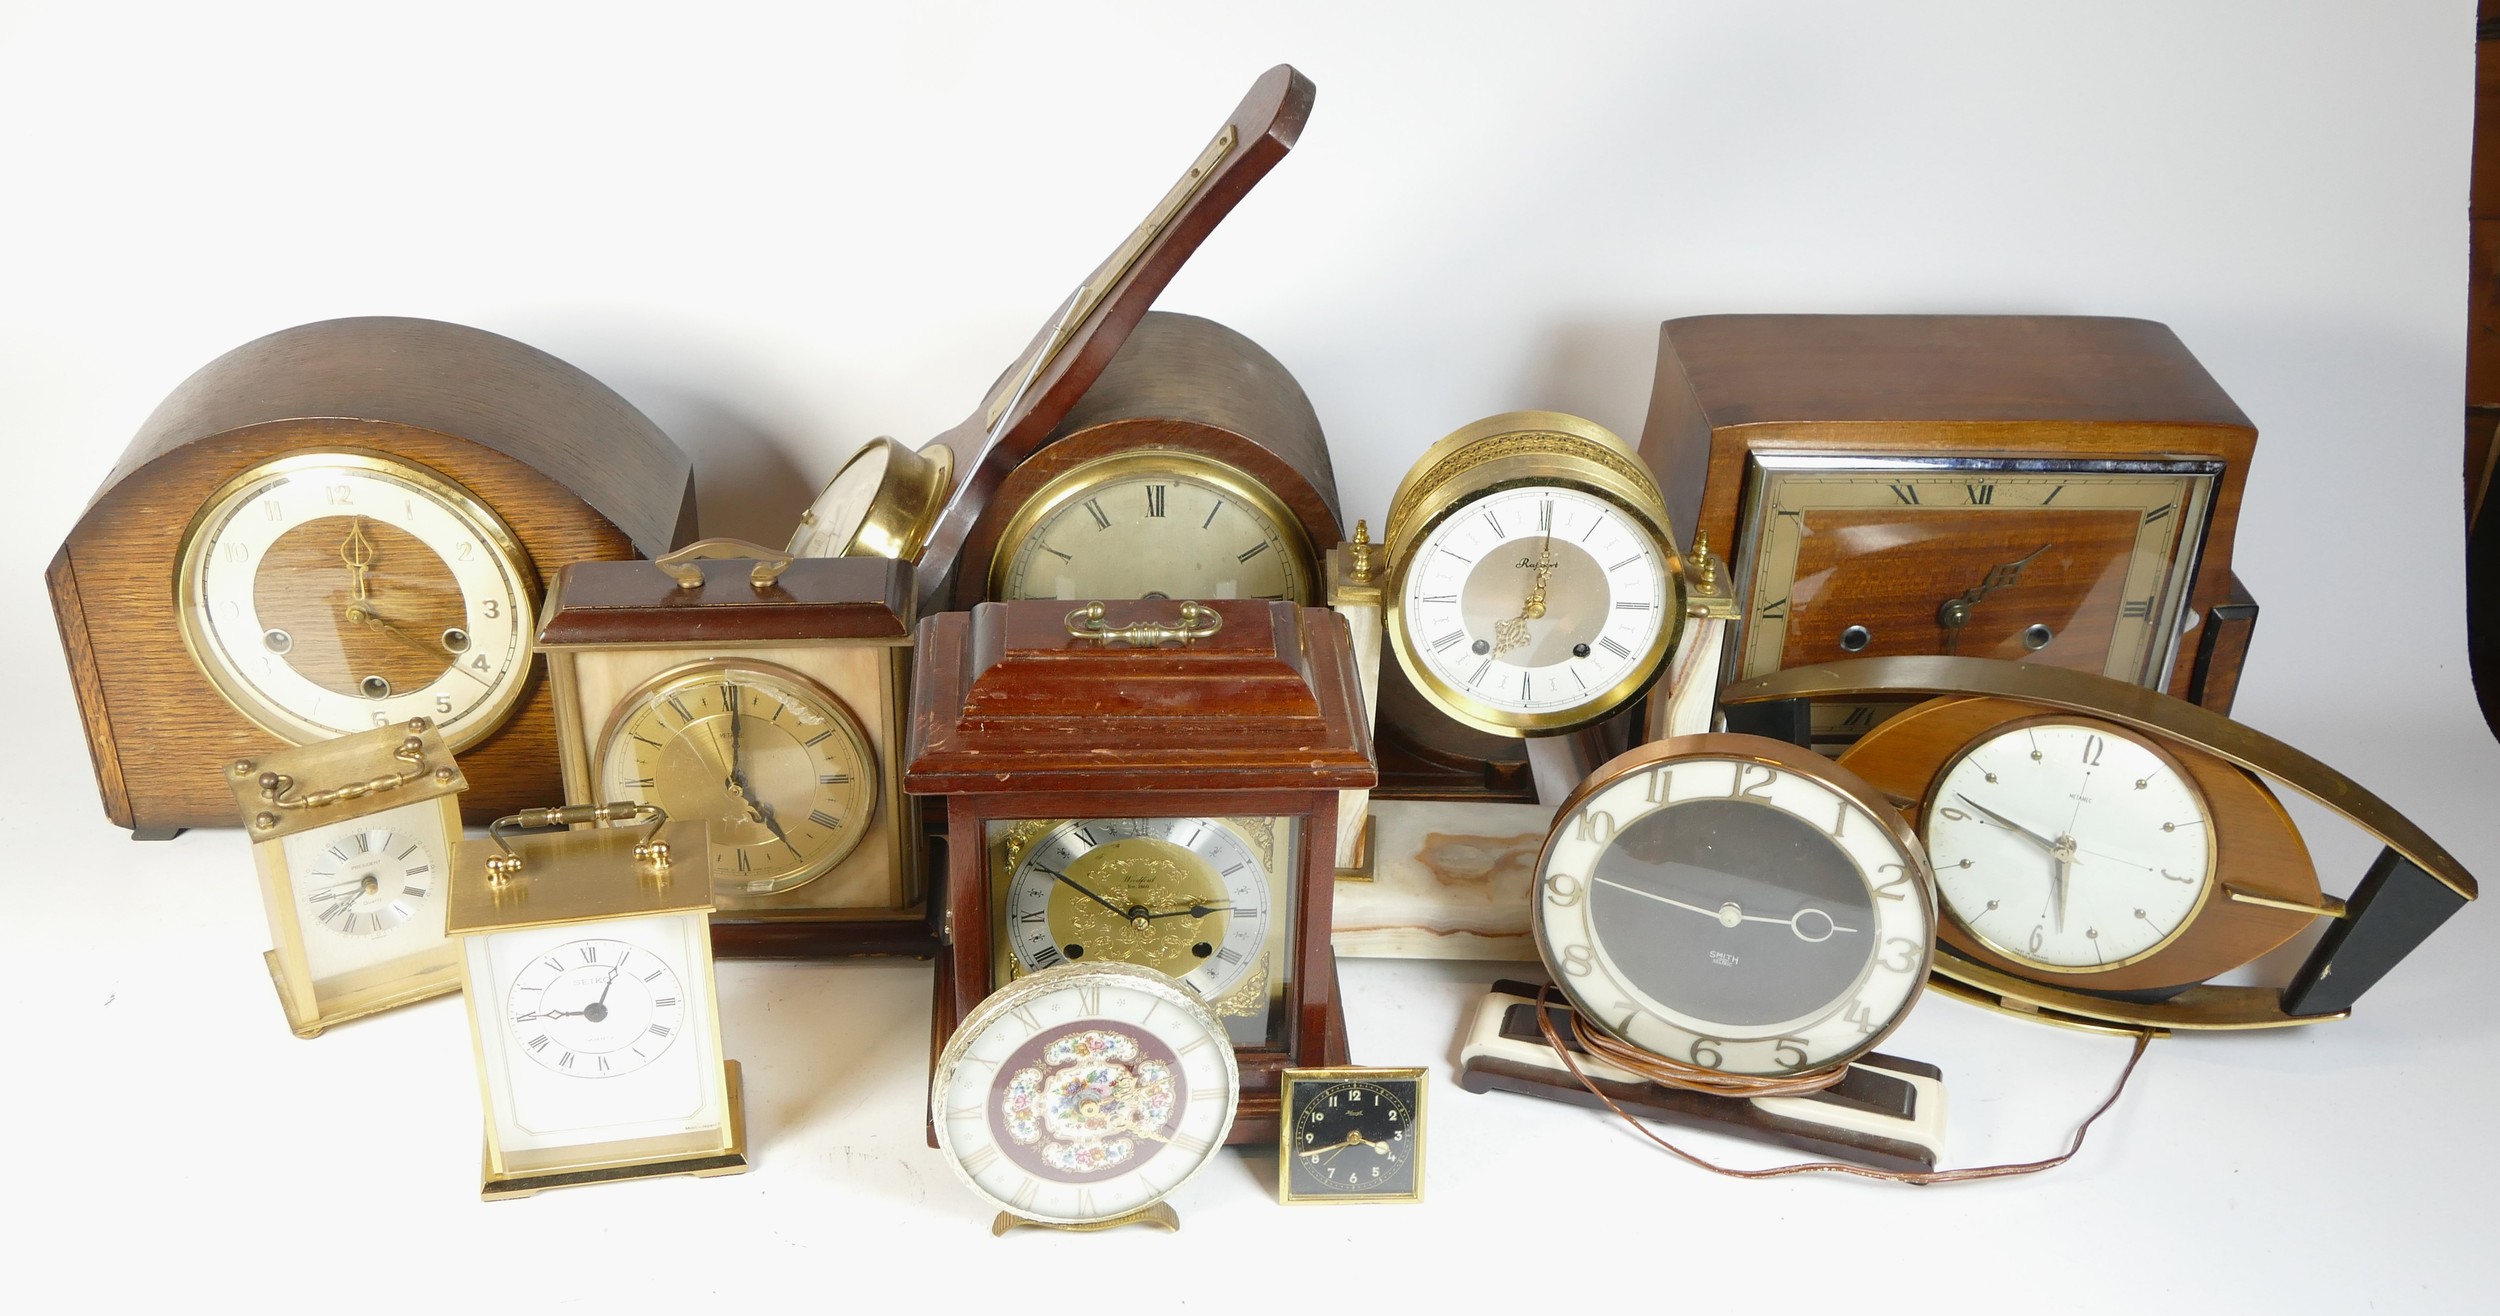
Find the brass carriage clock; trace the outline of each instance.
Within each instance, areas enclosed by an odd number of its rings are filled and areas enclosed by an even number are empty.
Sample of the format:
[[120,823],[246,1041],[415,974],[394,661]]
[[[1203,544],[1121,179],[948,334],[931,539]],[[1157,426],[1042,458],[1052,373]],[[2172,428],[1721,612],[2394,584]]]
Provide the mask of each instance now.
[[457,956],[445,936],[443,891],[460,833],[458,798],[468,784],[429,719],[417,720],[239,760],[229,766],[228,780],[252,845],[274,944],[265,959],[290,1027],[299,1037],[314,1037],[331,1025],[454,990],[459,986]]
[[559,752],[569,802],[655,802],[677,820],[708,826],[709,846],[677,855],[678,864],[714,877],[716,947],[723,955],[802,957],[929,952],[933,949],[913,811],[897,770],[910,659],[911,567],[882,558],[800,559],[736,540],[706,540],[653,562],[586,563],[566,568],[551,595],[538,645],[546,653],[556,696]]
[[1220,1017],[1240,1059],[1242,1099],[1233,1142],[1276,1138],[1282,1069],[1345,1062],[1346,1040],[1330,940],[1337,791],[1374,781],[1346,627],[1337,615],[1277,601],[1129,602],[1077,606],[1032,599],[932,617],[920,627],[907,787],[915,794],[945,797],[948,935],[939,955],[934,1023],[941,1044],[986,996],[1025,975],[1066,963],[1124,962],[1163,971]]
[[531,1195],[547,1189],[653,1176],[733,1174],[747,1169],[739,1066],[723,1057],[709,929],[713,887],[701,863],[672,862],[704,849],[701,824],[674,823],[656,806],[615,803],[530,810],[495,821],[487,840],[464,843],[450,884],[448,930],[461,944],[461,983],[469,1008],[486,1114],[483,1194],[488,1200]]

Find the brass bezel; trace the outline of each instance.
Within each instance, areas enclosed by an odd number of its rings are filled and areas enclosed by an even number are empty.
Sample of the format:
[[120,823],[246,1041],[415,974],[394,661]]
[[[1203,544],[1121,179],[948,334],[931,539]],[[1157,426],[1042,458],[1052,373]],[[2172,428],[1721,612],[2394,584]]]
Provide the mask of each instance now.
[[510,717],[529,681],[535,656],[539,580],[521,543],[499,515],[458,483],[421,464],[371,450],[341,447],[293,453],[253,465],[227,480],[195,510],[180,539],[173,581],[179,635],[192,662],[226,703],[259,728],[290,745],[303,745],[363,730],[338,730],[303,720],[252,693],[239,674],[221,670],[224,651],[199,630],[197,568],[206,544],[203,531],[231,520],[228,510],[247,490],[278,476],[296,477],[309,470],[351,468],[409,484],[476,528],[482,545],[513,583],[512,621],[519,640],[519,654],[504,685],[462,719],[462,726],[443,732],[446,746],[454,754],[493,733]]
[[1919,804],[1917,834],[1924,845],[1939,789],[1953,770],[1978,749],[2024,729],[2048,725],[2078,727],[2128,740],[2151,753],[2188,790],[2206,838],[2204,863],[2195,900],[2175,926],[2154,944],[2126,958],[2095,965],[2067,965],[2050,962],[2006,947],[1965,922],[1944,895],[1941,874],[1938,879],[1938,910],[1959,932],[1987,950],[2015,964],[2041,972],[2080,976],[2109,972],[2137,964],[2169,948],[2201,918],[2216,889],[2220,845],[2206,793],[2174,755],[2141,732],[2102,719],[2059,713],[2045,713],[1996,724],[1980,739],[1967,742],[1949,756],[1931,780]]
[[[596,742],[587,768],[590,779],[586,798],[605,798],[604,779],[609,752],[639,713],[678,688],[706,684],[706,678],[728,671],[750,671],[806,695],[831,714],[832,723],[852,749],[862,775],[861,788],[868,803],[856,826],[847,828],[842,843],[808,868],[802,876],[769,892],[729,892],[730,897],[780,895],[802,888],[847,859],[865,839],[878,810],[883,775],[856,714],[842,700],[820,682],[779,664],[748,658],[708,658],[662,671],[630,690],[611,707],[607,724]],[[706,818],[705,864],[709,868],[709,822]]]
[[[1283,1205],[1359,1204],[1364,1203],[1421,1203],[1424,1199],[1426,1160],[1426,1132],[1429,1071],[1423,1067],[1397,1068],[1350,1066],[1287,1068],[1281,1072],[1278,1156],[1278,1200]],[[1411,1192],[1356,1194],[1296,1194],[1292,1189],[1292,1140],[1297,1117],[1296,1090],[1304,1086],[1321,1087],[1347,1082],[1368,1084],[1413,1083],[1412,1121],[1413,1171]]]
[[1004,601],[1014,561],[1028,536],[1042,523],[1092,491],[1142,472],[1167,474],[1212,485],[1263,519],[1287,546],[1288,589],[1292,601],[1307,606],[1315,604],[1320,572],[1314,548],[1301,522],[1274,492],[1232,464],[1193,452],[1167,448],[1145,448],[1103,456],[1082,463],[1054,477],[1017,508],[1000,535],[985,578],[985,599]]
[[879,436],[852,454],[803,512],[786,549],[796,557],[814,524],[816,508],[853,466],[874,451],[886,453],[886,469],[860,520],[827,556],[881,557],[908,561],[916,559],[954,483],[955,456],[944,443],[932,443],[921,449],[910,448],[887,436]]
[[[1434,443],[1408,472],[1394,494],[1383,540],[1389,563],[1383,603],[1388,645],[1420,694],[1454,721],[1487,733],[1518,738],[1561,734],[1603,721],[1657,682],[1683,635],[1689,602],[1684,563],[1657,485],[1630,445],[1600,425],[1564,413],[1525,411],[1500,414],[1465,426]],[[1521,714],[1493,706],[1446,682],[1416,655],[1404,622],[1405,583],[1417,547],[1439,525],[1481,497],[1532,484],[1569,488],[1614,505],[1656,544],[1668,595],[1653,643],[1620,681],[1574,708]]]

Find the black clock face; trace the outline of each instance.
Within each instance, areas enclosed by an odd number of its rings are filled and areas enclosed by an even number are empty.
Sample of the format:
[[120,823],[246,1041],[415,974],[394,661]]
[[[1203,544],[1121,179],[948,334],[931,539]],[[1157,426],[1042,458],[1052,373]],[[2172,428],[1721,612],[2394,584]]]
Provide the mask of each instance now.
[[1698,799],[1661,808],[1627,824],[1596,864],[1592,913],[1609,956],[1637,988],[1691,1017],[1739,1027],[1768,1025],[1816,1013],[1858,983],[1872,955],[1873,896],[1856,867],[1824,831],[1792,814],[1731,799]]
[[1287,1202],[1419,1200],[1421,1195],[1422,1115],[1422,1079],[1420,1071],[1394,1071],[1396,1077],[1373,1077],[1323,1071],[1310,1077],[1289,1077],[1287,1087],[1288,1114],[1281,1167],[1283,1196]]

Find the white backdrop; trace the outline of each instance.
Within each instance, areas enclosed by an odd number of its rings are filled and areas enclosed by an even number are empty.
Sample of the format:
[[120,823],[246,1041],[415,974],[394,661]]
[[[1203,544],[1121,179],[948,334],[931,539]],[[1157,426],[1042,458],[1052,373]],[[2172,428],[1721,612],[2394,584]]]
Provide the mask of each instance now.
[[[2167,1041],[2077,1162],[2042,1179],[1921,1191],[1847,1182],[1724,1183],[1667,1161],[1598,1115],[1453,1086],[1454,1029],[1490,969],[1360,963],[1347,972],[1357,1060],[1436,1066],[1429,1204],[1419,1208],[1279,1209],[1266,1156],[1232,1156],[1183,1194],[1184,1234],[988,1240],[984,1215],[919,1141],[928,973],[921,966],[733,966],[723,971],[725,1031],[747,1068],[756,1173],[478,1205],[476,1094],[459,1007],[441,1001],[302,1043],[284,1033],[257,957],[266,942],[241,840],[226,832],[137,847],[103,822],[38,576],[143,416],[191,369],[263,332],[345,314],[434,316],[506,333],[587,368],[653,415],[695,458],[705,530],[779,542],[808,496],[858,441],[886,432],[917,442],[957,421],[1065,293],[1165,189],[1261,69],[1291,60],[1320,87],[1302,143],[1219,229],[1159,303],[1236,326],[1297,372],[1331,437],[1347,514],[1377,519],[1395,479],[1431,439],[1479,415],[1526,406],[1581,412],[1636,439],[1662,318],[1733,311],[2096,312],[2169,322],[2262,430],[2236,560],[2264,610],[2237,712],[2384,794],[2488,878],[2500,872],[2500,750],[2474,717],[2463,655],[2459,470],[2473,6],[2249,3],[1620,5],[0,5],[0,438],[22,509],[0,525],[17,731],[0,772],[0,960],[13,987],[0,1123],[18,1134],[0,1179],[0,1294],[64,1303],[177,1296],[414,1308],[481,1299],[647,1310],[667,1298],[909,1303],[952,1294],[1064,1302],[1078,1261],[1109,1268],[1111,1297],[1222,1310],[1307,1300],[1424,1311],[1639,1298],[1887,1308],[2464,1308],[2486,1278],[2500,921],[2473,907],[2340,1024],[2291,1035]],[[2100,1094],[2124,1047],[1931,1001],[1889,1048],[1945,1065],[1955,1090],[1952,1163],[2041,1155]],[[2339,890],[2370,851],[2329,828],[2312,840]]]

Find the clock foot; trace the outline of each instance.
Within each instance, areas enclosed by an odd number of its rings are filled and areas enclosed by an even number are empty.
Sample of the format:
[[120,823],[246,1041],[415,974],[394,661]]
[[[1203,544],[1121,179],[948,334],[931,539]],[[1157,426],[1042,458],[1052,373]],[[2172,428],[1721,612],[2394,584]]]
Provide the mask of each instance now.
[[189,829],[176,825],[138,825],[131,829],[132,840],[141,842],[167,841],[177,838]]
[[489,1159],[482,1180],[481,1199],[491,1201],[528,1197],[547,1190],[634,1179],[677,1176],[710,1177],[743,1173],[751,1168],[745,1142],[742,1071],[737,1060],[724,1062],[727,1096],[727,1136],[725,1149],[705,1154],[617,1164],[591,1164],[568,1170],[497,1176]]
[[1157,1202],[1140,1210],[1101,1221],[1086,1223],[1058,1223],[1030,1219],[1003,1211],[994,1219],[991,1229],[994,1237],[1001,1236],[1017,1228],[1035,1228],[1074,1232],[1094,1232],[1139,1224],[1152,1225],[1174,1233],[1179,1229],[1179,1217],[1167,1203]]

